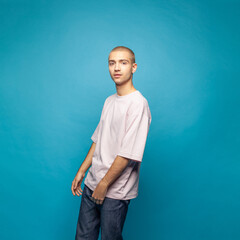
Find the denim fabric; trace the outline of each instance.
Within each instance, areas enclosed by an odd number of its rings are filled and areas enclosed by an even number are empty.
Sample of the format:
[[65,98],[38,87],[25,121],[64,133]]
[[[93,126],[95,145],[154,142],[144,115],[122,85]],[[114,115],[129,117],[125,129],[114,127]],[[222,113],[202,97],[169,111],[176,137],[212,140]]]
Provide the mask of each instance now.
[[105,197],[102,205],[97,204],[93,202],[90,198],[94,192],[85,185],[83,190],[76,231],[75,240],[97,240],[99,235],[99,229],[101,229],[101,240],[123,240],[122,232],[128,209],[128,205],[130,204],[130,200],[121,200],[113,199]]

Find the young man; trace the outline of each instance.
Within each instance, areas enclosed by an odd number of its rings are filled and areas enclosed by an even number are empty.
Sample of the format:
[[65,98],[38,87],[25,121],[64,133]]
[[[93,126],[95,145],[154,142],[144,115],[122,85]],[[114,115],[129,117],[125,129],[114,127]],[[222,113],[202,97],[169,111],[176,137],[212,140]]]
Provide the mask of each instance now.
[[[143,96],[139,91],[135,89],[132,82],[133,74],[137,68],[133,51],[126,47],[120,46],[115,48],[110,52],[108,61],[110,74],[112,79],[115,83],[117,92],[106,99],[103,106],[100,120],[91,138],[93,142],[85,159],[78,171],[72,183],[72,193],[82,197],[76,231],[75,240],[80,240],[84,239],[93,240],[98,240],[99,230],[101,226],[101,236],[103,240],[109,240],[122,239],[122,232],[127,213],[130,200],[137,197],[139,180],[140,166],[142,159],[148,133],[152,118],[147,100]],[[80,188],[87,169],[91,166],[84,182],[85,185],[83,190]]]

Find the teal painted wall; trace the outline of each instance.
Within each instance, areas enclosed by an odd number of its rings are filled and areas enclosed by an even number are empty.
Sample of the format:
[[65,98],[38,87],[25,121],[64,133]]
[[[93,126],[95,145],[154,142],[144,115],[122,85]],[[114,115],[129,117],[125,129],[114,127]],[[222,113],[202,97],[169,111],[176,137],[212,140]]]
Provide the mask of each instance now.
[[240,175],[240,125],[239,103],[240,71],[239,65],[240,47],[239,15],[240,1],[179,1],[62,1],[0,1],[0,6],[0,184],[1,191],[0,206],[1,224],[0,239],[9,240],[17,239],[32,240],[59,240],[74,239],[81,198],[72,195],[71,188],[72,181],[91,144],[91,136],[99,120],[103,104],[107,96],[115,93],[115,86],[109,75],[107,62],[108,54],[113,47],[120,45],[128,46],[135,51],[138,68],[133,79],[134,85],[148,100],[152,115],[152,120],[140,173],[139,196],[131,202],[123,233],[126,240],[143,239],[160,240],[240,240],[240,193],[239,189]]

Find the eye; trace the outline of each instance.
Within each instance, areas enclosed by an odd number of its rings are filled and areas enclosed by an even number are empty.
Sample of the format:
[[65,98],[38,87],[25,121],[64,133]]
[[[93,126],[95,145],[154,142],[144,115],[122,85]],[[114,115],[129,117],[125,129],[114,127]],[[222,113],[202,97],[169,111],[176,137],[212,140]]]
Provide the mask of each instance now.
[[123,62],[124,65],[128,64],[126,63],[128,62]]

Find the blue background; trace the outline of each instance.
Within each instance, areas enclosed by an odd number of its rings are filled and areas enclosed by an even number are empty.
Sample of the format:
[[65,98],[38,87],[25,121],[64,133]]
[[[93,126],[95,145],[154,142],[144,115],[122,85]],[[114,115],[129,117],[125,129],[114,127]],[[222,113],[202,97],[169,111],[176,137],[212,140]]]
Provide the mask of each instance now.
[[133,78],[134,86],[147,98],[152,115],[152,119],[140,173],[139,196],[131,202],[123,233],[124,239],[129,240],[139,239],[164,240],[229,240],[240,239],[240,193],[239,189],[240,175],[240,156],[239,152],[240,140],[239,88],[240,74],[239,62],[240,50],[239,44],[240,40],[240,1],[227,0],[217,1],[175,1],[171,0],[165,1],[50,1],[6,1],[0,0],[0,163],[1,175],[0,184],[1,194],[0,203],[1,225],[0,238],[5,240],[22,239],[26,240],[55,239],[61,240],[74,239],[81,197],[73,196],[71,192],[71,182],[85,157],[92,142],[90,138],[98,123],[104,101],[110,95],[117,91],[108,71],[107,58],[112,48],[121,45],[129,47],[135,52],[138,68]]

